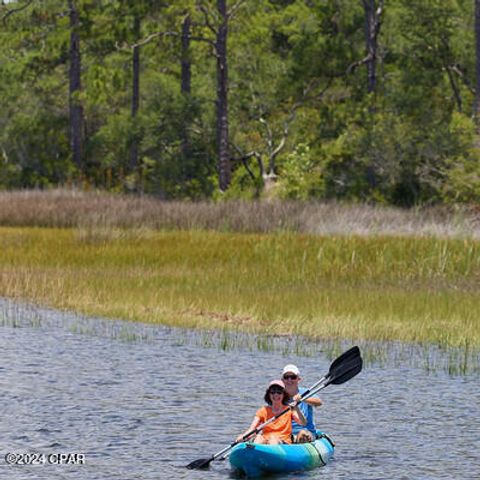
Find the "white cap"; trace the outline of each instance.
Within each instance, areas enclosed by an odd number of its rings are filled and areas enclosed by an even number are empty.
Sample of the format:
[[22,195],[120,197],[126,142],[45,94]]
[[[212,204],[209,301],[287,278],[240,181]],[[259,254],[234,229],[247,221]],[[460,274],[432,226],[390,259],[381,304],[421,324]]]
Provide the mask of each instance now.
[[282,376],[286,374],[287,373],[292,373],[298,376],[300,375],[300,371],[297,366],[296,366],[292,364],[289,364],[285,366],[282,373]]

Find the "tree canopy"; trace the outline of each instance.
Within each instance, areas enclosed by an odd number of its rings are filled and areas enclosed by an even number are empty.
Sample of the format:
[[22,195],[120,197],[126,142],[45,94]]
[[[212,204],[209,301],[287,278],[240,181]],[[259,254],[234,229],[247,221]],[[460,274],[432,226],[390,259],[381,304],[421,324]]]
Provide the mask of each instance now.
[[476,106],[477,65],[475,0],[161,0],[20,0],[1,3],[0,12],[0,188],[42,188],[68,184],[153,194],[163,198],[271,197],[368,201],[407,206],[427,203],[476,202],[480,199],[480,148]]

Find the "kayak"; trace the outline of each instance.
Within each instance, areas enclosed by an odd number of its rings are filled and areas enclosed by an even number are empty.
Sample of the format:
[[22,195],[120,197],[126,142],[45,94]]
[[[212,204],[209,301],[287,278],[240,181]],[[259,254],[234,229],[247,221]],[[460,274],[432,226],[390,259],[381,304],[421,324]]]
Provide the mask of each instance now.
[[317,430],[317,438],[314,442],[301,444],[288,444],[272,445],[256,444],[249,442],[237,444],[232,450],[229,457],[230,463],[234,469],[241,472],[250,477],[258,477],[266,474],[275,473],[286,473],[307,470],[326,465],[333,456],[334,450],[334,443],[327,435]]

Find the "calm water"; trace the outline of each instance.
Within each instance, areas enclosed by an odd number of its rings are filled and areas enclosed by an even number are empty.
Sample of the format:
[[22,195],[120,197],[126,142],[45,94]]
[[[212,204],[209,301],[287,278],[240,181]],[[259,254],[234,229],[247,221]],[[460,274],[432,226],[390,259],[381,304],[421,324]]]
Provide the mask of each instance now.
[[[277,376],[284,363],[297,363],[303,371],[305,387],[313,383],[328,371],[331,360],[324,351],[306,358],[278,352],[224,351],[218,348],[205,348],[189,340],[188,335],[174,330],[80,318],[50,311],[18,307],[0,301],[0,402],[1,424],[0,449],[0,477],[7,479],[220,479],[231,478],[228,462],[214,463],[208,472],[186,470],[183,466],[195,459],[208,456],[221,449],[248,426],[256,409],[260,406],[267,381]],[[317,410],[317,422],[337,443],[335,460],[324,468],[303,474],[279,477],[289,479],[480,479],[480,379],[478,374],[451,377],[444,371],[429,373],[423,368],[393,364],[367,366],[361,374],[343,385],[327,387],[321,394],[325,405]],[[85,465],[7,466],[4,459],[7,452],[69,453],[85,454]]]

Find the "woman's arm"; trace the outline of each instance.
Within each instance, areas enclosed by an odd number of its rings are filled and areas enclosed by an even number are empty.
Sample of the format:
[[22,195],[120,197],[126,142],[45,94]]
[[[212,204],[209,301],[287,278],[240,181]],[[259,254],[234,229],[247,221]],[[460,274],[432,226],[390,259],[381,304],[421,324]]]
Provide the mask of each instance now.
[[249,428],[244,432],[238,436],[237,435],[236,441],[239,442],[248,439],[243,439],[244,435],[245,435],[249,432],[253,431],[254,430],[259,426],[261,421],[259,417],[255,416]]

